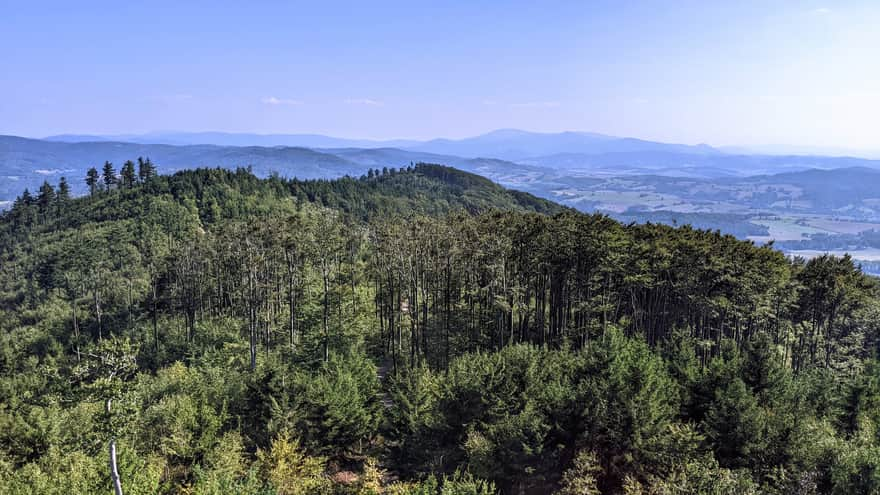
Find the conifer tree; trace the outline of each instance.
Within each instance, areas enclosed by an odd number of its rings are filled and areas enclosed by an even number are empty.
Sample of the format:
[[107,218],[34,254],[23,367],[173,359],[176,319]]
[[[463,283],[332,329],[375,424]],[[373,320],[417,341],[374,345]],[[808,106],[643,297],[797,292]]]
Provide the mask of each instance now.
[[138,157],[137,161],[138,163],[138,177],[141,182],[146,182],[155,175],[155,167],[149,158]]
[[122,186],[125,188],[130,189],[134,187],[136,180],[136,175],[134,163],[130,160],[127,160],[122,167],[121,172]]
[[87,172],[85,181],[89,188],[90,195],[93,196],[95,195],[98,189],[99,177],[99,173],[95,167],[91,167]]
[[113,186],[117,181],[115,170],[112,163],[108,161],[106,161],[103,167],[103,181],[106,187],[107,192],[111,190]]
[[55,191],[53,186],[48,181],[44,181],[40,187],[37,199],[37,203],[41,217],[47,215],[54,203],[55,197]]
[[68,183],[65,177],[61,177],[58,184],[57,195],[57,200],[60,205],[66,202],[70,199],[70,188]]
[[23,192],[20,198],[20,202],[23,206],[28,207],[32,206],[34,203],[33,197],[27,188]]

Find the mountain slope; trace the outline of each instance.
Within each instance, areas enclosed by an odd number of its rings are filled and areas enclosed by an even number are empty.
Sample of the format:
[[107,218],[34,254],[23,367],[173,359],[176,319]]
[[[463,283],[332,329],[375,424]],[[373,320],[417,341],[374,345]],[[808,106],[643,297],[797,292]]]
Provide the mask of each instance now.
[[515,130],[500,130],[479,136],[458,140],[440,139],[429,141],[413,148],[414,150],[471,157],[489,157],[510,160],[521,160],[531,157],[559,153],[574,153],[597,154],[619,152],[670,152],[696,154],[719,154],[717,150],[705,145],[694,146],[662,143],[630,138],[620,138],[591,133],[575,132],[549,133],[537,133]]
[[256,214],[265,214],[277,209],[284,210],[298,202],[308,202],[337,210],[352,218],[367,220],[395,215],[423,214],[436,215],[462,210],[474,213],[496,209],[510,211],[553,214],[566,210],[563,206],[527,193],[506,189],[483,177],[446,166],[430,164],[418,164],[407,169],[392,169],[359,178],[345,177],[333,180],[308,180],[273,177],[261,179],[242,167],[234,171],[219,168],[188,170],[153,178],[138,188],[118,190],[119,194],[98,193],[94,196],[70,200],[59,212],[43,211],[36,200],[26,205],[19,201],[0,218],[10,232],[19,230],[22,225],[52,230],[56,223],[74,227],[89,222],[135,218],[143,212],[143,198],[170,198],[180,206],[196,209],[200,219],[208,224],[223,218],[236,218]]
[[[540,134],[508,130],[459,141],[437,140],[411,148],[380,147],[376,148],[342,147],[305,148],[292,147],[143,144],[110,141],[60,142],[0,136],[0,208],[5,207],[26,188],[34,192],[45,179],[55,184],[60,176],[66,176],[75,193],[85,193],[84,175],[89,166],[100,168],[105,160],[113,161],[118,171],[124,161],[142,156],[151,158],[162,173],[205,166],[229,168],[250,166],[256,175],[263,177],[275,174],[286,178],[325,179],[362,175],[370,168],[398,167],[420,162],[440,163],[484,176],[503,185],[553,199],[559,198],[558,191],[578,192],[590,181],[589,189],[610,178],[620,178],[609,185],[611,190],[632,189],[623,183],[641,183],[650,188],[637,193],[662,192],[665,199],[725,201],[724,209],[765,208],[777,201],[756,201],[757,196],[745,188],[748,196],[730,197],[730,181],[744,177],[805,170],[861,167],[865,169],[880,169],[880,161],[846,157],[741,155],[722,154],[708,147],[676,145],[582,133]],[[839,195],[848,180],[846,175],[826,174],[825,197],[814,206],[846,207],[852,198]],[[689,194],[692,180],[706,185],[697,197]],[[578,206],[588,208],[593,199],[580,197]],[[500,158],[507,155],[530,155],[518,161]],[[873,200],[870,190],[858,193],[861,199]],[[552,149],[551,154],[532,154]],[[633,200],[625,198],[623,209]],[[235,135],[247,142],[247,135]],[[733,189],[743,191],[741,184]]]
[[364,173],[366,167],[337,156],[305,148],[283,147],[223,147],[211,145],[194,145],[182,146],[110,142],[85,142],[71,143],[37,140],[8,136],[0,136],[0,200],[7,200],[18,195],[25,188],[35,189],[45,179],[56,181],[59,176],[67,176],[76,192],[84,192],[85,188],[81,180],[89,166],[100,168],[105,160],[113,162],[118,170],[124,161],[134,159],[140,156],[149,157],[159,166],[160,172],[167,173],[177,170],[207,166],[216,166],[233,169],[237,167],[251,166],[254,172],[264,176],[275,172],[287,177],[314,178],[331,178]]
[[345,178],[332,181],[290,181],[291,189],[297,197],[306,196],[312,201],[365,219],[412,212],[437,215],[457,210],[477,212],[493,209],[551,214],[565,210],[560,205],[524,192],[507,189],[484,177],[441,165],[421,163],[407,169],[359,179]]
[[12,136],[0,136],[0,205],[17,197],[25,188],[35,191],[45,179],[55,183],[61,175],[67,177],[75,193],[82,194],[87,190],[82,179],[89,167],[101,168],[104,161],[111,161],[119,169],[124,161],[142,156],[151,158],[162,173],[207,166],[232,169],[248,166],[259,176],[266,176],[276,173],[283,177],[296,177],[304,179],[332,179],[347,175],[360,176],[370,168],[398,167],[420,162],[441,163],[484,175],[497,180],[518,176],[534,176],[540,172],[536,167],[498,160],[473,159],[393,148],[321,148],[240,146],[144,144],[112,141],[72,142],[37,140]]
[[358,171],[363,168],[342,158],[306,148],[292,147],[225,147],[210,145],[191,145],[183,146],[121,142],[84,142],[70,143],[36,140],[11,136],[0,136],[0,160],[3,175],[31,175],[35,169],[70,171],[83,171],[91,166],[98,166],[106,159],[120,166],[123,161],[140,156],[148,156],[167,171],[206,166],[234,167],[251,165],[259,172],[283,171],[293,176],[311,178],[340,176]]
[[669,151],[649,151],[614,152],[593,154],[589,153],[557,153],[518,160],[523,164],[558,170],[600,173],[604,175],[628,175],[649,173],[670,176],[694,176],[708,178],[775,174],[786,172],[794,172],[815,168],[829,169],[851,167],[880,168],[880,161],[860,158],[798,155],[750,155],[704,154]]

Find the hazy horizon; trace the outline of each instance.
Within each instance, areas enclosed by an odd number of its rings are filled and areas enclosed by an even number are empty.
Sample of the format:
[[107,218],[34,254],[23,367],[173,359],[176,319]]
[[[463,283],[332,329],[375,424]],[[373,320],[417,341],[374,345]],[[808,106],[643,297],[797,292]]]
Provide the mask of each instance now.
[[[340,135],[309,132],[286,133],[282,132],[242,132],[219,130],[191,130],[169,129],[155,130],[138,133],[118,133],[106,134],[90,132],[69,132],[47,135],[17,136],[41,140],[62,138],[93,137],[110,140],[115,139],[124,141],[128,138],[140,138],[139,142],[145,142],[144,138],[151,136],[162,137],[176,135],[250,135],[262,137],[273,137],[312,136],[351,141],[362,141],[365,148],[370,145],[385,146],[398,146],[404,142],[425,143],[435,140],[459,140],[479,137],[498,132],[511,131],[550,135],[568,133],[601,135],[611,138],[626,138],[645,139],[639,136],[615,136],[591,131],[577,130],[560,131],[556,133],[514,128],[501,128],[484,131],[478,134],[458,137],[438,136],[427,138],[392,137],[379,139],[348,135]],[[880,145],[876,148],[854,148],[831,146],[816,146],[787,143],[767,143],[751,145],[729,144],[713,144],[701,142],[667,143],[689,145],[709,145],[722,152],[737,154],[800,155],[818,155],[851,156],[872,159],[880,158]],[[251,146],[266,146],[258,144],[247,144]],[[212,144],[207,142],[193,144]]]

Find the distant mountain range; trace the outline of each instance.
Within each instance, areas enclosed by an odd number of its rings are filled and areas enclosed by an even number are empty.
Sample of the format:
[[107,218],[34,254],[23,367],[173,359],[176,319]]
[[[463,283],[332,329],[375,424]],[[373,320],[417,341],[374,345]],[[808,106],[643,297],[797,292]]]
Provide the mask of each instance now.
[[253,146],[274,147],[279,146],[317,148],[341,148],[354,147],[363,148],[402,147],[418,145],[421,141],[407,140],[389,140],[385,141],[339,138],[314,134],[268,134],[209,132],[185,132],[162,131],[142,134],[96,135],[65,134],[46,137],[44,140],[69,143],[92,142],[122,142],[144,144],[188,145],[207,144],[221,146]]
[[77,193],[85,190],[82,178],[89,167],[100,167],[106,159],[113,162],[118,169],[124,161],[142,156],[151,158],[163,173],[197,167],[250,167],[259,175],[277,174],[288,177],[325,178],[364,174],[369,168],[400,167],[419,162],[440,163],[487,177],[506,186],[529,191],[561,201],[558,191],[572,188],[581,189],[601,179],[620,177],[642,177],[634,183],[656,183],[651,177],[664,177],[685,180],[709,181],[722,187],[726,180],[818,169],[860,168],[880,170],[880,161],[858,158],[803,155],[772,155],[731,153],[705,145],[674,144],[580,132],[538,133],[507,129],[465,139],[403,140],[387,141],[355,140],[315,135],[160,132],[138,135],[59,135],[40,140],[0,135],[0,207],[28,188],[35,190],[44,179],[55,183],[60,176],[67,176]]
[[127,142],[89,140],[82,142],[40,140],[9,136],[0,136],[0,203],[17,197],[26,187],[33,191],[45,180],[55,183],[63,175],[69,179],[75,193],[86,191],[82,179],[89,167],[101,168],[104,161],[112,161],[118,170],[124,161],[149,156],[162,173],[198,167],[220,167],[224,168],[251,167],[256,174],[263,176],[274,174],[305,179],[335,178],[347,175],[359,176],[371,168],[393,167],[397,168],[419,162],[441,163],[498,180],[507,177],[537,175],[543,171],[532,166],[491,159],[475,159],[393,148],[315,148],[276,146],[221,146],[210,144],[187,145],[147,144]]
[[594,154],[620,152],[667,152],[697,154],[717,154],[721,152],[707,145],[688,145],[663,143],[630,138],[623,138],[584,132],[538,133],[512,129],[503,129],[474,137],[462,139],[435,139],[426,141],[408,140],[388,140],[384,141],[340,138],[310,134],[263,134],[208,132],[159,132],[136,135],[58,135],[44,138],[48,141],[72,143],[91,142],[122,142],[144,144],[240,146],[327,148],[398,148],[407,150],[473,158],[495,158],[507,160],[518,160],[559,153],[577,153]]
[[109,141],[148,144],[190,145],[207,144],[222,146],[280,146],[318,148],[397,148],[470,157],[490,157],[514,160],[558,153],[581,153],[592,154],[614,152],[662,151],[687,154],[778,155],[848,156],[880,160],[880,149],[873,150],[801,145],[765,145],[712,147],[704,144],[692,145],[673,144],[584,132],[540,133],[511,129],[501,129],[471,138],[419,140],[406,139],[380,140],[340,138],[316,134],[266,134],[246,133],[161,131],[139,134],[92,135],[88,134],[61,134],[47,137],[43,140],[73,143],[78,142],[105,142]]

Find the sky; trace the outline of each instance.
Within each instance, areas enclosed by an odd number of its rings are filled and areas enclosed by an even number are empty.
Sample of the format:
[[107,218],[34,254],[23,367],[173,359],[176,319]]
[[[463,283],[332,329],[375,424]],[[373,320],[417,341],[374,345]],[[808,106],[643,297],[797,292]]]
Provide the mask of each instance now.
[[125,2],[0,0],[0,134],[39,137],[62,133],[121,134],[163,130],[274,133],[315,133],[367,139],[465,137],[503,127],[543,132],[587,131],[671,142],[750,146],[776,144],[880,150],[880,1],[862,1],[552,1],[354,1],[175,1]]

